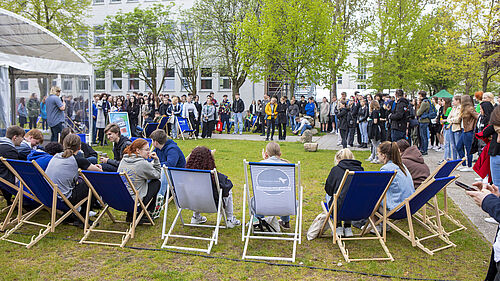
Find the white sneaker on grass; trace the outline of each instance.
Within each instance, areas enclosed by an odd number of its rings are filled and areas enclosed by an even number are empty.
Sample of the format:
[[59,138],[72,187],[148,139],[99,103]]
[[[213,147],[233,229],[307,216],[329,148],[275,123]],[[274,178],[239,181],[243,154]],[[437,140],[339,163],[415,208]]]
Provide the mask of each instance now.
[[226,223],[227,228],[235,228],[233,227],[237,226],[241,225],[241,222],[237,219],[236,218],[234,215],[233,217],[227,220]]
[[192,216],[191,220],[191,224],[202,224],[206,222],[207,220],[208,219],[204,216],[201,216],[197,218],[193,216]]
[[374,159],[370,156],[367,160],[366,158],[365,161],[370,162]]
[[352,228],[350,227],[345,227],[344,230],[344,236],[348,238],[348,237],[352,237],[354,236],[352,230]]
[[93,211],[89,211],[89,217],[93,217],[97,215],[97,212]]
[[336,228],[336,234],[341,237],[344,237],[344,228],[341,226],[337,227]]

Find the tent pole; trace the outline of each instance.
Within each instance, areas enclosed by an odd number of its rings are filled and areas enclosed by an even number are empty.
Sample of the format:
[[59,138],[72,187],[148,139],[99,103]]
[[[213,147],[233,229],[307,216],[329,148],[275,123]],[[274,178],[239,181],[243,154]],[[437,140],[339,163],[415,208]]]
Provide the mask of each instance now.
[[9,67],[10,90],[11,94],[10,102],[11,122],[10,124],[6,124],[6,127],[17,124],[16,119],[16,91],[15,82],[16,80],[14,76],[14,71],[12,67]]
[[88,142],[92,145],[93,135],[94,130],[93,129],[93,109],[92,105],[93,101],[93,93],[94,85],[92,77],[92,75],[89,75],[89,89],[88,94],[89,92],[88,101],[88,106],[89,110],[88,110],[89,130],[89,138]]

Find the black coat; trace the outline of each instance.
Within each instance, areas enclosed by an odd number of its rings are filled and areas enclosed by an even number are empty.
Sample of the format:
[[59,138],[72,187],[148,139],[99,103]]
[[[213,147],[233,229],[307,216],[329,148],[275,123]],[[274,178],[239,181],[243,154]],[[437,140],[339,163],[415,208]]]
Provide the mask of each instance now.
[[[5,158],[8,159],[19,159],[18,151],[12,143],[7,141],[5,137],[1,139],[5,139],[5,141],[0,140],[0,156]],[[0,162],[0,177],[12,183],[15,183],[15,176],[9,171],[7,167],[3,165],[4,164]]]
[[[229,196],[229,193],[233,186],[233,185],[230,179],[225,175],[219,172],[217,172],[217,176],[219,184],[219,186],[222,190],[222,197],[226,197]],[[215,202],[216,202],[216,207],[218,204],[218,199],[219,201],[217,190],[215,187],[215,182],[213,176],[212,178],[213,190],[213,194]]]
[[124,136],[120,136],[120,138],[117,144],[114,144],[113,149],[114,159],[108,159],[107,163],[113,166],[118,167],[123,156],[123,150],[131,144],[132,142],[131,140]]
[[[368,135],[369,139],[377,140],[381,140],[381,135],[380,118],[381,118],[379,110],[373,110],[370,115],[370,117],[368,123]],[[375,124],[374,120],[377,120],[377,124]]]
[[409,119],[409,101],[405,98],[401,98],[397,101],[396,106],[394,112],[390,115],[391,125],[391,129],[400,130],[398,131],[406,132]]
[[358,123],[361,123],[367,120],[369,116],[369,111],[368,106],[361,107],[361,105],[358,110],[357,119],[358,119]]
[[280,103],[282,102],[278,103],[277,110],[278,114],[277,116],[277,120],[279,124],[286,124],[287,122],[287,111],[288,105],[285,103]]
[[242,113],[244,110],[245,109],[243,100],[241,98],[237,100],[234,100],[232,107],[232,111],[235,113]]
[[348,130],[349,127],[348,122],[348,117],[349,109],[345,108],[341,108],[337,115],[338,121],[338,125],[340,130]]
[[[340,186],[343,177],[346,170],[353,171],[364,171],[364,169],[361,165],[360,161],[352,159],[344,159],[339,162],[338,165],[333,167],[330,172],[326,181],[325,186],[325,192],[330,196],[332,196],[332,198],[329,203],[329,206],[331,206],[333,199],[333,195],[336,193]],[[343,189],[339,198],[339,202],[336,203],[341,204],[346,195],[347,189]]]

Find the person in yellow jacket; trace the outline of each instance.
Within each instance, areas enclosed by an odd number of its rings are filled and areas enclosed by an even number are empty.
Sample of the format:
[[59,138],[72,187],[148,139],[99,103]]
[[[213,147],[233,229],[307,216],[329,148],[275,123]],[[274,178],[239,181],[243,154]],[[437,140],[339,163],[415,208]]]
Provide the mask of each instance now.
[[265,109],[266,117],[266,122],[268,122],[266,137],[266,141],[269,141],[269,135],[271,132],[271,140],[273,140],[274,133],[275,127],[275,121],[278,113],[277,110],[278,105],[277,103],[277,99],[276,97],[272,97],[270,102],[266,105]]

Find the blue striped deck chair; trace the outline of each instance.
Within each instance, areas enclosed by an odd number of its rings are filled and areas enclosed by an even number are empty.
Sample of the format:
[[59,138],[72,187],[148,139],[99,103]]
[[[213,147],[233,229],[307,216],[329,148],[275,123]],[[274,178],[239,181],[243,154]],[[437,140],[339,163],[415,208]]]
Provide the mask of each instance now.
[[164,116],[160,119],[160,121],[157,128],[155,129],[165,129],[166,124],[167,125],[169,118],[170,117]]
[[[24,219],[19,220],[16,226],[6,232],[0,239],[6,241],[22,245],[30,248],[49,233],[54,232],[56,227],[64,221],[69,216],[73,214],[84,223],[85,221],[84,217],[76,210],[86,202],[87,198],[83,199],[74,205],[69,201],[35,161],[27,161],[7,159],[8,166],[23,186],[27,187],[38,200],[43,204],[40,208],[44,206],[50,209],[50,220],[48,224],[43,224]],[[33,235],[29,243],[8,239],[8,237],[19,229],[25,224],[41,227],[38,235]],[[63,212],[58,220],[57,218],[58,211]],[[19,196],[21,199],[23,196]]]
[[[15,196],[12,204],[2,209],[1,214],[8,210],[7,214],[3,221],[0,225],[0,231],[4,231],[10,226],[15,224],[22,219],[29,219],[41,210],[43,206],[39,200],[33,194],[29,189],[29,188],[25,186],[21,189],[22,183],[18,180],[16,184],[12,184],[12,183],[0,177],[0,188]],[[23,214],[23,208],[17,208],[17,206],[26,206],[26,204],[32,205],[33,209]],[[10,166],[4,157],[0,157],[0,159],[7,168],[11,167]],[[17,216],[12,218],[13,214],[17,209]]]
[[[141,138],[147,141],[149,146],[151,147],[152,143],[152,139],[148,138]],[[136,139],[140,139],[137,137],[131,137],[130,139],[132,142],[136,140]]]
[[[300,161],[296,164],[280,163],[248,162],[243,159],[245,175],[245,182],[243,198],[242,233],[242,241],[245,241],[242,259],[274,260],[295,262],[297,243],[301,245],[302,217],[302,200],[303,188],[301,184]],[[293,242],[292,257],[253,256],[247,255],[247,252],[250,239],[259,240],[280,240]],[[266,232],[253,230],[253,222],[255,215],[268,216],[295,216],[294,232]],[[250,218],[248,230],[245,235],[245,223],[246,205],[248,205],[248,210]],[[250,197],[250,187],[251,185],[253,197]]]
[[182,136],[183,140],[185,140],[184,135],[187,131],[188,135],[189,133],[189,137],[192,137],[194,131],[188,119],[186,118],[177,117],[177,122],[179,131],[181,136]]
[[[183,250],[204,252],[210,254],[213,244],[217,245],[220,228],[227,228],[221,225],[221,220],[224,216],[224,224],[226,221],[224,209],[222,205],[222,190],[219,185],[216,169],[212,170],[200,170],[169,167],[163,166],[170,187],[167,190],[166,199],[172,194],[177,209],[177,213],[167,233],[166,234],[168,205],[171,200],[167,201],[167,205],[164,209],[164,217],[162,231],[162,239],[164,239],[161,247],[166,248]],[[217,213],[216,225],[200,224],[191,224],[185,223],[182,214],[182,210],[189,210],[201,213]],[[210,228],[214,229],[210,237],[191,236],[172,234],[173,230],[180,217],[183,226]],[[170,237],[175,238],[197,240],[208,241],[208,248],[201,248],[167,245]],[[215,185],[211,182],[213,178]]]
[[[396,174],[394,171],[352,171],[346,170],[338,190],[333,196],[332,205],[328,207],[328,202],[322,202],[321,205],[327,217],[321,228],[319,233],[322,234],[327,223],[328,223],[333,234],[333,243],[338,245],[346,262],[374,260],[379,261],[394,261],[385,243],[385,232],[381,235],[375,228],[375,214],[382,203],[385,211],[386,201],[386,193]],[[357,258],[349,258],[349,252],[346,248],[345,242],[355,240],[378,240],[387,257]],[[336,233],[337,221],[357,221],[359,220],[367,220],[363,231],[353,237],[344,238]],[[376,237],[364,237],[368,225],[371,225],[375,230]],[[385,218],[382,222],[385,230]]]
[[87,143],[86,138],[86,134],[82,133],[80,134],[81,133],[77,134],[79,136],[82,143]]
[[[436,194],[457,179],[456,175],[448,177],[433,179],[423,184],[409,197],[392,210],[387,213],[387,224],[396,231],[411,242],[413,247],[418,247],[426,253],[432,255],[436,252],[451,247],[456,247],[456,245],[449,240],[441,225],[439,210],[437,207],[437,201]],[[432,208],[434,209],[437,223],[437,230],[424,222],[415,215],[422,207],[429,203],[430,200],[433,200]],[[421,243],[424,241],[436,237],[445,243],[445,246],[433,249],[430,249]],[[415,233],[414,225],[414,221],[421,225],[426,230],[432,234],[424,237],[418,238]],[[407,232],[398,227],[396,224],[406,220],[408,224],[409,231]],[[384,216],[377,212],[378,220],[376,224],[380,223]]]
[[158,128],[159,123],[147,123],[142,132],[142,134],[144,138],[148,138],[151,133]]
[[[466,160],[465,156],[463,159],[451,160],[443,161],[443,163],[439,165],[421,185],[422,186],[428,181],[433,179],[444,178],[448,177]],[[443,190],[443,210],[440,209],[440,215],[447,219],[452,223],[456,225],[456,228],[445,232],[448,236],[453,233],[461,230],[465,230],[466,228],[461,222],[451,216],[448,211],[448,205],[447,203],[448,199],[446,186]],[[437,229],[438,226],[435,219],[436,217],[432,215],[428,217],[426,210],[425,205],[417,215],[422,220],[427,224]],[[432,203],[429,204],[432,205]]]
[[[80,175],[89,187],[89,193],[87,203],[87,211],[90,210],[90,203],[93,196],[100,202],[103,207],[102,211],[91,226],[89,226],[89,211],[86,214],[84,230],[84,235],[79,243],[82,244],[98,244],[103,245],[124,247],[130,238],[134,238],[135,230],[141,219],[145,214],[151,226],[155,224],[146,209],[153,200],[144,204],[128,175],[124,173],[110,172],[106,172],[84,171],[80,170]],[[101,229],[97,229],[105,213],[106,213],[113,223],[120,223],[129,224],[129,228],[125,231],[121,231]],[[121,243],[113,243],[87,240],[92,233],[101,233],[122,235]],[[119,211],[132,213],[132,223],[116,220],[109,210],[109,207]],[[127,186],[131,187],[134,193],[134,199],[130,194]]]

